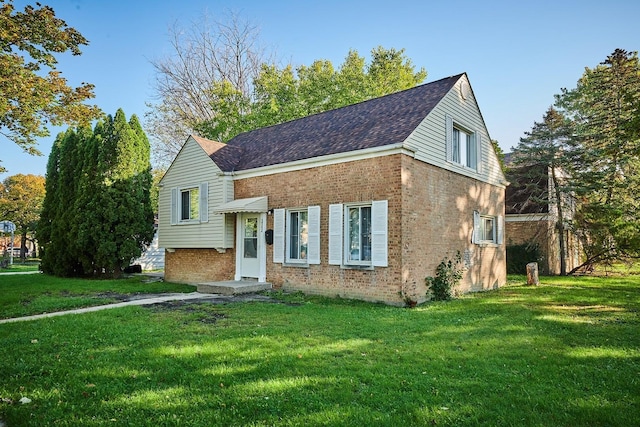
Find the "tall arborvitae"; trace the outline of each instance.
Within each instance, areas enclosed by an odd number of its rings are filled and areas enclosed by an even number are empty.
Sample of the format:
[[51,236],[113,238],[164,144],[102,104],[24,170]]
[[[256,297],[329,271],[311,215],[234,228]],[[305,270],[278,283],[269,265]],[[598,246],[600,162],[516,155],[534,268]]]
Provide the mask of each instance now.
[[118,110],[116,115],[98,123],[93,130],[87,129],[69,130],[59,141],[50,158],[51,170],[48,174],[52,179],[47,181],[48,188],[46,218],[40,235],[47,239],[46,254],[43,264],[43,271],[62,276],[75,276],[86,275],[118,277],[133,258],[138,257],[153,237],[153,216],[150,195],[151,178],[149,154],[149,143],[136,117],[127,122],[123,110]]
[[58,196],[57,191],[59,188],[58,183],[60,154],[59,152],[65,133],[59,133],[54,142],[48,160],[46,172],[45,192],[45,196],[36,234],[40,248],[41,263],[41,267],[44,272],[49,274],[53,273],[55,251],[51,248],[52,244],[52,226],[58,213]]
[[99,233],[96,251],[96,264],[107,274],[119,275],[132,259],[140,255],[145,245],[148,245],[153,237],[153,217],[149,193],[151,182],[149,154],[149,145],[136,117],[132,117],[132,125],[127,122],[123,110],[118,110],[113,118],[109,118],[105,130],[105,134],[99,157],[99,170],[102,175],[102,190],[99,194],[102,218],[102,223],[96,231]]

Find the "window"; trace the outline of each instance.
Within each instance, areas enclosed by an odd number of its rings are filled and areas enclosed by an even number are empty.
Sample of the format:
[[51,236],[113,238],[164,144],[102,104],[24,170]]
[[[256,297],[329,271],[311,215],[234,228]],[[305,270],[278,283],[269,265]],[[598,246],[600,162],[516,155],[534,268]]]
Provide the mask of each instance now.
[[320,206],[310,206],[306,208],[285,209],[281,208],[273,210],[273,262],[277,263],[304,266],[315,264],[320,264]]
[[208,182],[203,182],[198,185],[180,188],[176,187],[171,189],[171,204],[170,221],[172,225],[184,225],[196,223],[204,223],[208,222]]
[[387,234],[388,206],[388,200],[381,200],[368,203],[348,204],[333,204],[329,206],[329,264],[335,265],[359,267],[388,267],[388,238]]
[[474,227],[472,242],[476,244],[502,244],[503,236],[503,231],[502,216],[481,215],[478,211],[474,211]]
[[287,262],[306,262],[308,255],[309,232],[308,213],[305,209],[298,211],[289,211],[287,219]]
[[453,121],[453,117],[446,115],[446,131],[447,159],[448,161],[476,171],[480,171],[481,163],[481,137],[479,132],[474,132],[469,130],[465,127]]
[[475,169],[475,147],[473,139],[474,139],[473,135],[463,130],[454,127],[453,132],[452,151],[453,161],[467,167]]
[[481,216],[481,227],[480,232],[481,240],[487,242],[495,243],[496,240],[495,235],[495,217],[485,216]]
[[180,195],[181,200],[180,211],[180,221],[187,221],[197,219],[199,219],[199,188],[190,188],[192,189],[181,190]]
[[371,231],[371,206],[347,207],[346,235],[348,240],[347,243],[348,252],[347,250],[346,264],[362,264],[369,265],[371,261],[372,238]]

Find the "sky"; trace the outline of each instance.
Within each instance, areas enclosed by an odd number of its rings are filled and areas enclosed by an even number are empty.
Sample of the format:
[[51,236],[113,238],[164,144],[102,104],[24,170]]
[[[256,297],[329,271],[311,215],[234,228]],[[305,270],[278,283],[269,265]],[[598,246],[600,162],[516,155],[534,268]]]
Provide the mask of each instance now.
[[[640,49],[640,31],[637,21],[640,11],[640,1],[629,0],[445,1],[419,0],[392,1],[306,0],[127,0],[39,0],[89,40],[81,56],[65,55],[59,58],[58,69],[74,88],[84,82],[94,83],[96,97],[90,101],[112,116],[121,107],[128,117],[135,113],[143,122],[148,103],[154,103],[153,88],[155,72],[151,62],[173,54],[169,41],[169,27],[176,24],[186,28],[206,14],[223,18],[230,10],[259,27],[261,44],[276,53],[282,64],[307,65],[318,59],[328,59],[338,68],[350,50],[355,50],[368,61],[370,51],[377,46],[403,49],[417,69],[424,67],[428,74],[425,83],[466,72],[491,137],[508,153],[554,102],[554,96],[564,88],[573,89],[586,68],[594,68],[618,47],[632,52]],[[38,139],[38,149],[45,155],[38,157],[30,156],[5,137],[0,136],[0,159],[7,172],[0,175],[0,180],[16,174],[45,175],[47,159],[56,134],[66,128],[52,128],[50,137]],[[36,1],[13,0],[19,10]]]

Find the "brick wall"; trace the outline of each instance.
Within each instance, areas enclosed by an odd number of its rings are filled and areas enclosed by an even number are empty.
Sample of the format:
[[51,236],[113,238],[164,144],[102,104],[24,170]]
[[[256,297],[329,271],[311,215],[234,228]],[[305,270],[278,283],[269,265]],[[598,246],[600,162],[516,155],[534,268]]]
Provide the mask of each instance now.
[[404,232],[402,252],[403,259],[402,276],[402,285],[407,294],[415,293],[419,300],[424,300],[426,292],[425,277],[434,276],[437,265],[446,257],[453,258],[458,251],[462,254],[466,269],[458,291],[463,292],[491,289],[506,283],[506,254],[504,245],[476,245],[471,243],[473,224],[473,211],[478,210],[481,214],[495,216],[504,215],[504,189],[435,167],[405,156],[403,159],[402,180],[404,190],[403,199],[403,228]]
[[204,282],[217,281],[233,280],[235,271],[235,252],[227,249],[225,253],[220,253],[214,249],[176,249],[175,252],[165,251],[165,263],[164,276],[166,281],[181,283],[188,283],[195,284]]
[[[434,274],[436,265],[446,256],[453,256],[457,250],[466,255],[469,267],[461,285],[461,291],[488,289],[505,283],[506,267],[504,247],[481,247],[470,243],[474,209],[479,209],[483,214],[504,215],[504,190],[424,163],[403,154],[387,156],[324,166],[317,168],[238,180],[234,182],[235,199],[268,195],[269,208],[301,208],[314,205],[320,205],[321,264],[304,267],[294,267],[273,263],[273,247],[267,245],[266,278],[277,288],[302,291],[306,293],[399,304],[403,304],[403,293],[414,293],[417,300],[423,301],[426,296],[425,277]],[[373,269],[352,269],[328,264],[328,213],[330,204],[367,201],[388,200],[388,267],[377,267]],[[168,280],[195,282],[233,279],[235,270],[235,250],[229,250],[222,255],[213,250],[190,250],[178,249],[173,253],[167,253],[165,275]],[[268,215],[266,228],[273,229],[273,215]]]
[[[267,246],[267,280],[275,286],[290,290],[300,290],[306,293],[376,301],[400,302],[401,230],[400,225],[396,219],[401,217],[401,194],[400,175],[401,154],[343,163],[304,170],[235,181],[235,198],[242,198],[268,195],[269,208],[292,208],[319,205],[321,209],[321,264],[304,267],[291,267],[273,263],[272,246]],[[370,270],[348,269],[328,264],[328,213],[330,204],[367,201],[388,199],[388,267]],[[267,228],[273,228],[273,217],[268,215]]]

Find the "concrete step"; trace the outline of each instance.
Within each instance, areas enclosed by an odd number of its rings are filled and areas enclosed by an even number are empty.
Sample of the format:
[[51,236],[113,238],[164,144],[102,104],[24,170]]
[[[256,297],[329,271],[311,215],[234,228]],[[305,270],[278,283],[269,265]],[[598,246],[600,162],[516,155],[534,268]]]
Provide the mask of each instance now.
[[235,295],[240,294],[253,293],[271,289],[272,285],[269,283],[253,281],[221,281],[219,282],[209,282],[197,284],[197,292],[203,293],[229,295]]

